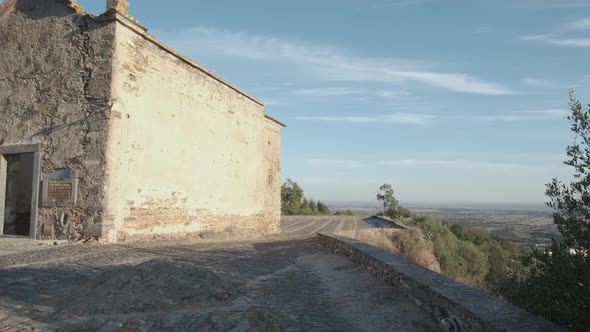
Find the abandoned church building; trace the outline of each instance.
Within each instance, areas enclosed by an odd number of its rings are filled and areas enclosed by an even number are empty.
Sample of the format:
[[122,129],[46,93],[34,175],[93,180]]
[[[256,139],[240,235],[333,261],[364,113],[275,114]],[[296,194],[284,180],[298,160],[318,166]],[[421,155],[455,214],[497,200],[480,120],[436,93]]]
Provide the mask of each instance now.
[[237,231],[254,234],[274,233],[279,230],[280,208],[280,147],[282,123],[268,116],[261,102],[207,69],[177,53],[156,39],[128,13],[129,4],[124,0],[107,0],[105,13],[100,15],[89,14],[74,0],[5,0],[0,10],[0,234],[29,236],[41,239],[74,239],[94,237],[106,242],[126,241],[164,236],[196,236],[209,232]]

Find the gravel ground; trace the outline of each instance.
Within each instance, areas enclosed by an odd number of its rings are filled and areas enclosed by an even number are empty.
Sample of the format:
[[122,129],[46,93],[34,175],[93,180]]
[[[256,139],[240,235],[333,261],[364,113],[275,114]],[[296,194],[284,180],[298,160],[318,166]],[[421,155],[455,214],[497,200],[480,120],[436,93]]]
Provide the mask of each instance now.
[[435,329],[431,318],[410,301],[344,258],[325,254],[319,248],[313,236],[318,231],[348,230],[367,227],[359,218],[349,217],[312,218],[305,217],[292,217],[283,219],[283,234],[254,241],[215,242],[167,240],[142,243],[106,245],[90,244],[57,244],[21,239],[0,237],[0,331],[41,330],[82,331],[381,331],[431,331]]

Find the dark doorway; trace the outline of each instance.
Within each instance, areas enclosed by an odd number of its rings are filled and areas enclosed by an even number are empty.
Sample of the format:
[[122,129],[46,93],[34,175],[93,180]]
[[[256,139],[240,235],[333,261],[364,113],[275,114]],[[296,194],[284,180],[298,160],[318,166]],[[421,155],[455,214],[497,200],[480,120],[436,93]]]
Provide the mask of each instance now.
[[21,154],[12,154],[4,155],[6,162],[6,187],[4,204],[4,220],[3,235],[10,235],[29,236],[30,232],[33,185],[34,153],[23,153]]

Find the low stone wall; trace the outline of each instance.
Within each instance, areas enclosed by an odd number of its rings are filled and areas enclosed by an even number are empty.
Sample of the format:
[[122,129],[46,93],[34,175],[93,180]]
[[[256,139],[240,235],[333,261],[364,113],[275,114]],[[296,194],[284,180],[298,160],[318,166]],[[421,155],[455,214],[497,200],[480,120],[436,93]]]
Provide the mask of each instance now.
[[411,227],[409,227],[396,221],[386,217],[380,216],[375,215],[364,219],[362,220],[373,227],[382,228],[407,229],[411,229]]
[[331,253],[347,257],[356,263],[361,265],[370,272],[410,298],[419,306],[432,315],[435,320],[440,321],[445,318],[454,318],[459,321],[462,331],[567,331],[548,321],[542,319],[522,309],[509,304],[489,295],[443,276],[411,262],[403,257],[382,250],[362,242],[330,234],[318,234],[318,239],[321,246]]

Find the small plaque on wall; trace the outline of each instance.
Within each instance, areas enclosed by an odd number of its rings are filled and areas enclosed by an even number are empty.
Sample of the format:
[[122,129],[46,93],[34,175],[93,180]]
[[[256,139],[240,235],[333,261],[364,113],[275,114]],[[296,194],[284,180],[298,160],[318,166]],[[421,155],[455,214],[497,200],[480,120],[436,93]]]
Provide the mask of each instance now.
[[70,201],[72,190],[72,183],[71,179],[60,179],[58,180],[48,180],[48,185],[47,200],[52,202],[59,203],[67,203]]
[[73,206],[76,204],[77,196],[77,191],[78,181],[77,172],[67,169],[63,170],[60,170],[45,176],[43,180],[42,201],[42,205],[47,207],[58,206]]

